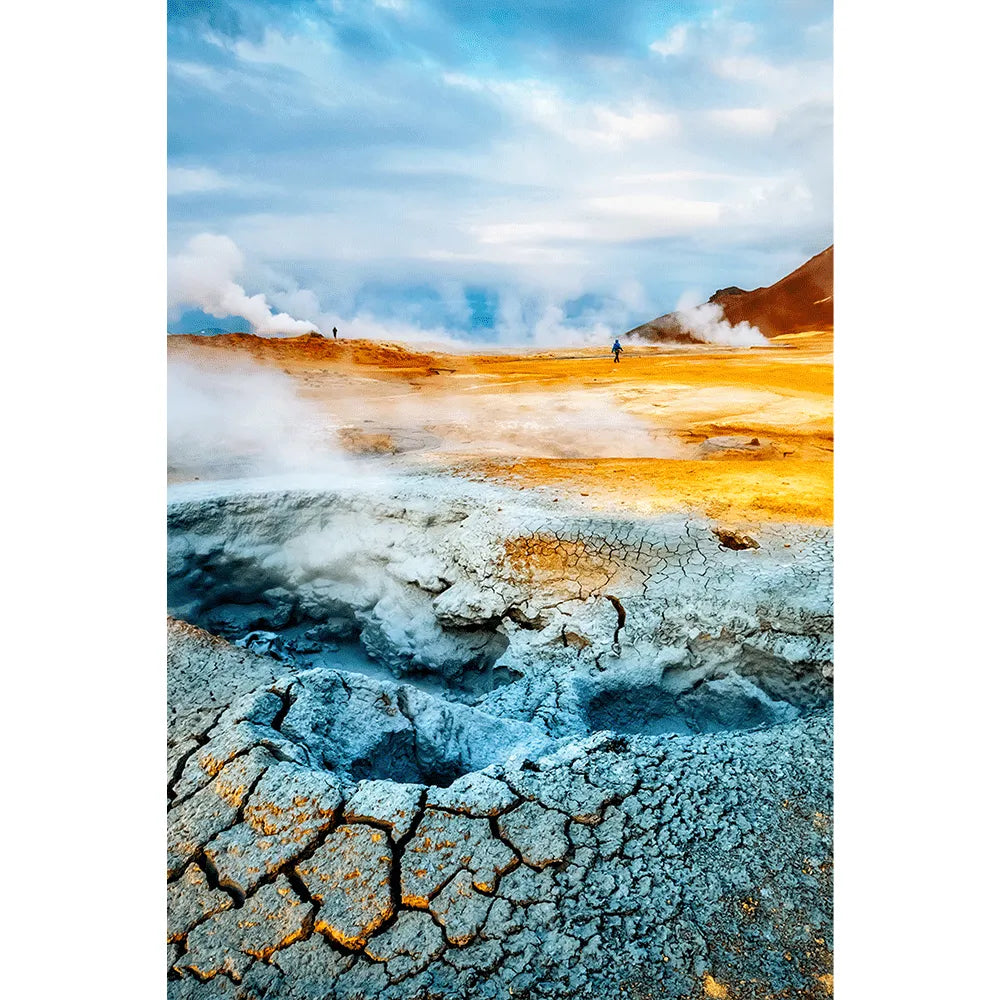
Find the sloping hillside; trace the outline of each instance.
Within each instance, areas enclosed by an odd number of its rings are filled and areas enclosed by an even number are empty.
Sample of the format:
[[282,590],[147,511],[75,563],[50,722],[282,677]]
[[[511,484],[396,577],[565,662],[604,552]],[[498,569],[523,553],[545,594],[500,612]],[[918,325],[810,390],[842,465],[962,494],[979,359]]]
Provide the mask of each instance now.
[[[722,307],[724,316],[733,326],[745,320],[756,327],[767,337],[816,330],[828,331],[833,329],[833,249],[832,245],[772,285],[748,291],[735,287],[718,290],[708,301]],[[670,313],[628,331],[625,337],[650,341],[687,341],[693,339],[686,330],[683,318],[677,313]]]

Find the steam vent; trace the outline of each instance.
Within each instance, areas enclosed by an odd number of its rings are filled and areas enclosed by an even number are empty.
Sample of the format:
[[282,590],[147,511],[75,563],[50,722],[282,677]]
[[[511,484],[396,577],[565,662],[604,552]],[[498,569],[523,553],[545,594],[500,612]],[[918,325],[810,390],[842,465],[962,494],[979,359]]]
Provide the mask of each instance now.
[[412,474],[383,485],[314,489],[182,483],[171,488],[169,511],[168,996],[173,999],[415,1000],[419,998],[823,998],[832,992],[832,657],[831,530],[824,526],[765,520],[725,532],[712,520],[684,513],[608,514],[514,488]]

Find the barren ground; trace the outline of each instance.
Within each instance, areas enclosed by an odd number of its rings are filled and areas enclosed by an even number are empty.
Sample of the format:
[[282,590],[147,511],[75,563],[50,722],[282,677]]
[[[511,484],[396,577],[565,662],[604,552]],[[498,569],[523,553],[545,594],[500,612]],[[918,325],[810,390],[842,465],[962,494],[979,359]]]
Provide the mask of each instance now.
[[554,500],[564,495],[595,509],[648,514],[687,510],[721,520],[832,524],[832,333],[818,332],[775,338],[773,347],[737,350],[708,347],[629,347],[618,366],[601,347],[487,355],[428,352],[372,342],[310,338],[267,340],[245,335],[169,338],[170,354],[208,362],[247,355],[294,376],[300,394],[328,414],[330,437],[352,452],[387,455],[404,467],[551,491]]
[[[173,456],[168,511],[168,1000],[606,1000],[610,999],[823,1000],[832,994],[832,334],[804,333],[777,340],[771,348],[629,347],[620,365],[599,348],[485,355],[426,352],[364,341],[266,340],[244,335],[169,338],[181,375],[171,402]],[[322,472],[312,487],[281,472]]]

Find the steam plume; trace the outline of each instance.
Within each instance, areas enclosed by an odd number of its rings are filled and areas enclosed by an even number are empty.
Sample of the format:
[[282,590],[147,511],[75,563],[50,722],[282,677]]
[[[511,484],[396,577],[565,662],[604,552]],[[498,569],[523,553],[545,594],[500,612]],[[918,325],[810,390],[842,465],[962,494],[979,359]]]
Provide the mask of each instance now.
[[168,308],[196,307],[215,317],[239,316],[249,321],[258,335],[299,335],[316,331],[317,327],[311,322],[296,319],[284,312],[274,314],[264,294],[249,295],[235,279],[244,269],[244,258],[236,244],[228,237],[204,233],[192,238],[182,252],[169,259],[168,266]]
[[711,343],[729,346],[769,346],[769,342],[757,327],[744,320],[734,326],[724,317],[722,306],[716,303],[707,303],[691,308],[680,308],[674,315],[682,327],[695,339],[705,343]]
[[228,358],[215,364],[171,357],[168,368],[168,468],[178,477],[231,478],[293,472],[345,474],[348,463],[337,445],[334,433],[317,409],[297,395],[294,380],[282,372],[242,358]]

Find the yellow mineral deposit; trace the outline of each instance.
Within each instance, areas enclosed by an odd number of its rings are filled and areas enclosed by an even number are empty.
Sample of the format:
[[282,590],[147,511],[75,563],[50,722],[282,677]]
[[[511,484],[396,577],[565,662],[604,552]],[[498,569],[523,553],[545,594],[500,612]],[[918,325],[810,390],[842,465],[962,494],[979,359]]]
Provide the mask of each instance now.
[[717,1000],[727,1000],[729,995],[727,987],[713,978],[710,974],[705,972],[703,986],[705,996]]

